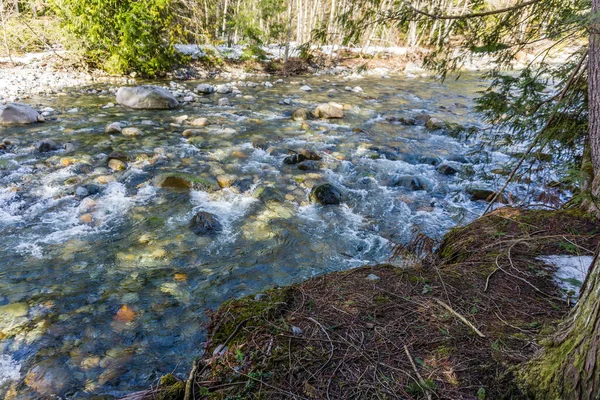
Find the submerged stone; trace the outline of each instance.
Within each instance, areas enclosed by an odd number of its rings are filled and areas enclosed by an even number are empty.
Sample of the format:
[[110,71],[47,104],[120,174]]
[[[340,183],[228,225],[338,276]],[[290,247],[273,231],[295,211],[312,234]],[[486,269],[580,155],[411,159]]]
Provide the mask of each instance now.
[[293,154],[284,158],[283,163],[285,164],[292,165],[297,164],[307,159],[302,155],[300,154]]
[[36,143],[36,150],[41,153],[46,152],[55,151],[60,149],[60,147],[57,143],[52,140],[48,139],[44,139]]
[[303,108],[300,108],[295,110],[292,114],[291,118],[295,121],[303,121],[309,119],[309,111]]
[[178,190],[187,190],[192,189],[193,185],[190,179],[183,176],[175,175],[164,174],[157,177],[154,180],[155,185],[159,187],[164,188]]
[[116,98],[117,102],[122,105],[130,108],[139,109],[171,109],[177,107],[179,103],[168,90],[157,86],[145,85],[134,87],[122,87],[117,91]]
[[25,384],[42,396],[60,396],[71,384],[71,378],[68,371],[57,363],[50,360],[45,360],[31,368],[27,373],[25,379]]
[[416,191],[427,190],[430,185],[428,181],[421,177],[408,175],[409,176],[401,176],[395,179],[393,185],[403,187]]
[[442,164],[436,169],[442,174],[448,176],[457,174],[459,172],[457,169],[450,165],[446,164]]
[[216,216],[212,214],[207,212],[201,211],[194,215],[191,221],[189,226],[193,233],[197,235],[208,235],[217,233],[222,230],[222,226]]
[[334,186],[330,184],[323,184],[316,187],[311,191],[310,196],[311,201],[323,205],[339,205],[342,201],[342,196],[340,191]]

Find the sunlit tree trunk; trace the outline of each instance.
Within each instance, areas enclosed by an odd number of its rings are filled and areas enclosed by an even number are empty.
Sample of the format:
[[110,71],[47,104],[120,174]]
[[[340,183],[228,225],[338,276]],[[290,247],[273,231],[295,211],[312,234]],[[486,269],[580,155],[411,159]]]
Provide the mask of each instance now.
[[[532,398],[539,399],[585,400],[596,400],[600,397],[600,259],[596,256],[583,286],[581,296],[576,306],[559,328],[558,332],[544,346],[537,356],[530,362],[522,374],[526,389]],[[592,186],[592,192],[598,194],[600,185],[600,31],[600,23],[594,22],[590,28],[589,57],[588,61],[589,141],[591,160],[595,177]],[[597,14],[600,9],[600,0],[593,0],[592,12]]]

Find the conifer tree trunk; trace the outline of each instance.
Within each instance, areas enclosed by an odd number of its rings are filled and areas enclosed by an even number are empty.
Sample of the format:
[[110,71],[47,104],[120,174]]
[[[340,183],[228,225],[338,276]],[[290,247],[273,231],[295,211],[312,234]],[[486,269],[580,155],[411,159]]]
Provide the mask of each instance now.
[[[600,398],[600,259],[597,254],[591,266],[578,303],[561,325],[557,334],[549,341],[535,358],[529,362],[522,375],[526,389],[533,399],[596,400]],[[597,195],[600,190],[600,25],[595,18],[590,30],[588,69],[589,131],[589,143],[593,170],[595,178],[592,185],[592,193]],[[592,11],[596,15],[600,9],[600,0],[592,0]]]
[[594,203],[593,211],[599,212],[598,203],[598,199],[600,199],[600,23],[598,14],[600,10],[600,0],[592,0],[592,13],[596,15],[590,28],[588,74],[589,128],[589,142],[591,154],[591,158],[594,174],[594,179],[592,185],[592,194],[595,199]]

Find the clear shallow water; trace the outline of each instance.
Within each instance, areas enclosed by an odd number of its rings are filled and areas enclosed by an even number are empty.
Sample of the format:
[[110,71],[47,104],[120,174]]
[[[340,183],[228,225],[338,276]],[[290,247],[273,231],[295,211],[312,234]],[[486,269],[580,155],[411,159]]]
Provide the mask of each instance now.
[[[309,77],[301,84],[290,84],[296,77],[271,87],[239,87],[245,97],[229,97],[233,107],[217,107],[217,98],[229,96],[213,94],[180,109],[167,111],[135,111],[116,108],[100,109],[115,97],[73,93],[37,101],[56,110],[58,120],[24,128],[4,128],[0,135],[14,142],[0,157],[0,395],[10,390],[20,398],[37,398],[44,390],[44,379],[64,382],[51,389],[74,399],[102,393],[117,396],[153,385],[162,374],[173,372],[185,376],[190,364],[202,348],[204,312],[230,298],[251,294],[269,287],[297,282],[322,273],[387,261],[393,244],[408,241],[414,226],[437,239],[454,225],[474,219],[487,205],[470,199],[464,188],[473,183],[493,185],[503,178],[489,172],[511,160],[502,151],[480,152],[478,141],[457,141],[444,132],[387,121],[385,117],[411,116],[424,112],[449,122],[481,127],[472,109],[472,97],[483,86],[474,75],[444,84],[427,80],[400,78],[369,78],[348,82],[340,78]],[[330,101],[350,105],[343,120],[295,122],[288,117],[297,106],[312,109],[317,103]],[[324,156],[321,171],[306,172],[281,163],[289,148],[318,150]],[[210,190],[173,191],[155,186],[156,177],[166,173],[181,173],[209,182]],[[342,206],[317,206],[307,201],[310,188],[326,181],[342,189],[345,201]],[[188,228],[189,220],[198,211],[208,211],[218,216],[224,230],[215,237],[197,237]],[[181,135],[187,125],[177,126],[177,117],[206,117],[212,123],[188,140]],[[143,138],[104,134],[105,124],[116,121],[143,129]],[[36,153],[34,143],[45,138],[75,145],[73,152]],[[106,155],[113,151],[125,152],[131,160],[126,171],[114,173],[107,169]],[[422,159],[433,156],[449,161],[461,172],[446,177]],[[392,184],[403,175],[420,176],[427,184],[427,190],[415,191]],[[99,193],[82,199],[74,194],[76,186],[89,183],[99,186]],[[282,203],[263,202],[257,194],[271,186]],[[234,186],[220,190],[214,178],[228,175]],[[514,194],[531,190],[530,183],[510,187]],[[364,95],[343,91],[345,85],[363,87]],[[98,177],[112,175],[114,182],[99,184]],[[301,92],[300,85],[309,83],[313,92]],[[292,105],[281,104],[283,98],[292,98]],[[91,213],[91,223],[79,218]],[[193,87],[199,82],[185,82],[184,86]]]

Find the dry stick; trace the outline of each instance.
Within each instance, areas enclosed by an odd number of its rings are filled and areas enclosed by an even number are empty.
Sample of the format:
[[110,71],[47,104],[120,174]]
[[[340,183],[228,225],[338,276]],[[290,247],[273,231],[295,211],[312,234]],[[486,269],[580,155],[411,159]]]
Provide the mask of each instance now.
[[316,320],[310,317],[307,317],[307,319],[313,322],[318,325],[323,332],[327,337],[329,341],[331,348],[330,355],[328,359],[319,369],[314,375],[318,374],[321,371],[330,363],[333,357],[335,349],[333,342],[332,342],[330,337],[323,325]]
[[574,70],[557,99],[557,107],[555,107],[553,111],[542,128],[538,132],[533,140],[515,166],[507,178],[503,186],[500,190],[496,191],[482,215],[487,214],[497,199],[506,188],[521,166],[526,158],[531,152],[536,145],[541,136],[554,120],[558,109],[558,105],[563,99],[567,91],[575,79],[588,55],[587,49],[580,61]]
[[470,328],[479,336],[483,338],[487,337],[482,333],[470,322],[463,316],[457,312],[448,305],[442,301],[438,299],[435,299],[436,302],[447,310],[458,318],[462,322]]
[[423,379],[419,372],[409,351],[407,346],[405,345],[404,344],[404,349],[407,356],[414,371],[415,372],[418,379],[418,383],[426,393],[428,398],[426,399],[431,400],[432,398],[430,391],[426,383]]

